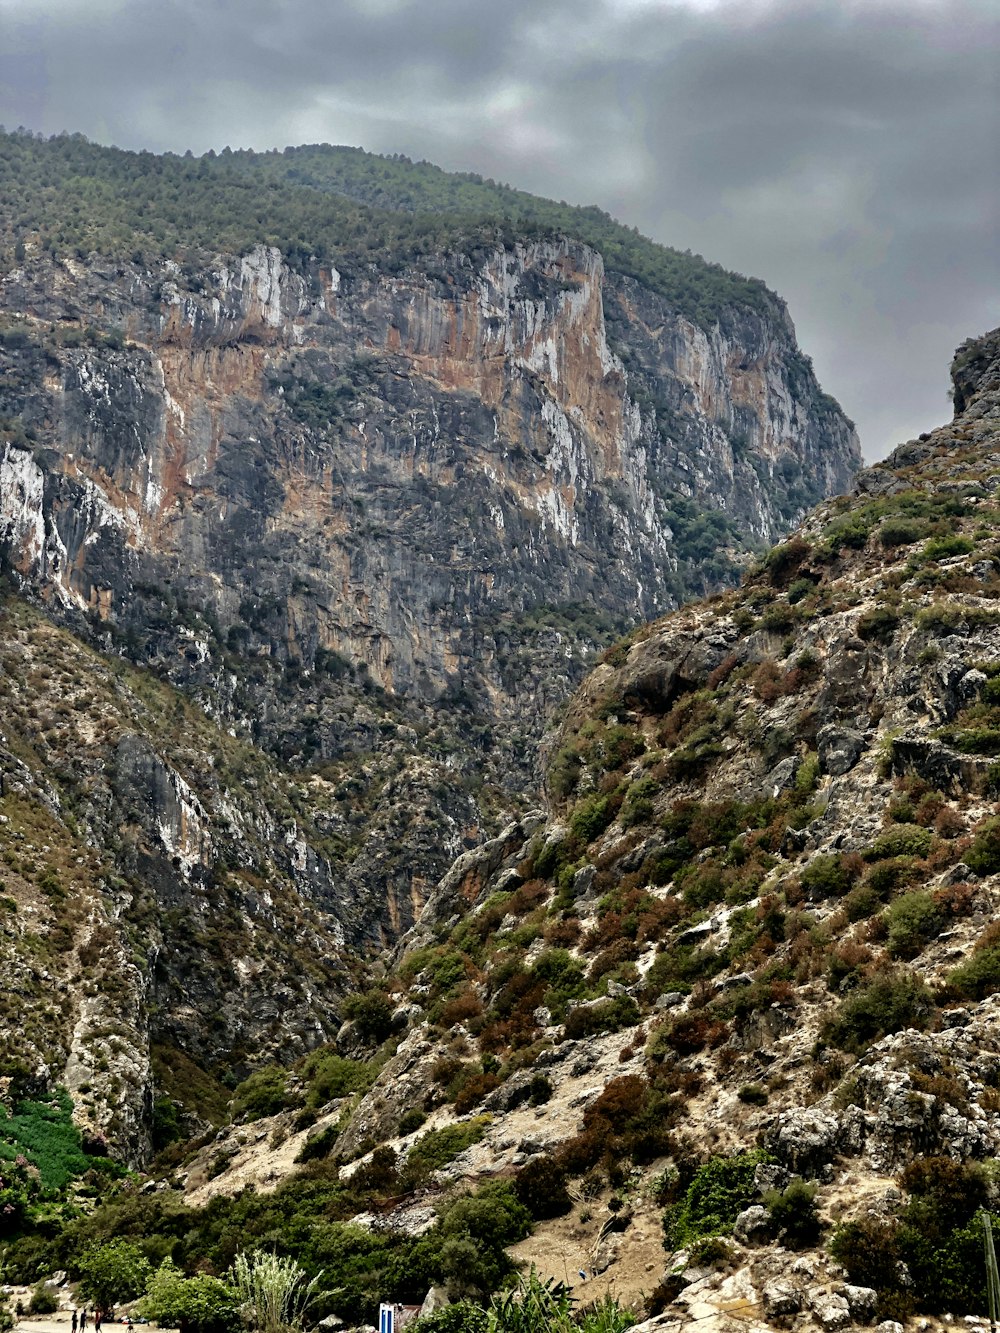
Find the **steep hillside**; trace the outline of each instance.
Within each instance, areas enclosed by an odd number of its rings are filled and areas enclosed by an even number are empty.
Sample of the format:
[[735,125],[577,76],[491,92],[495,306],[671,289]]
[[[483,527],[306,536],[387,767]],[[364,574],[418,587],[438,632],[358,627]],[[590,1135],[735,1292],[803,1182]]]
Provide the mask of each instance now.
[[[676,604],[681,595],[732,580],[751,547],[772,541],[811,500],[846,487],[858,465],[857,439],[836,404],[820,392],[781,302],[762,286],[648,242],[593,211],[563,208],[495,187],[333,148],[187,159],[103,150],[71,136],[43,142],[22,134],[0,136],[4,258],[0,287],[0,549],[19,586],[72,629],[172,681],[222,724],[295,769],[314,771],[366,818],[359,824],[336,805],[324,855],[353,910],[337,922],[355,943],[397,939],[453,856],[497,828],[498,812],[533,800],[536,746],[544,723],[614,633]],[[379,205],[363,202],[380,173]]]
[[[559,1279],[584,1269],[583,1298],[609,1288],[672,1320],[834,1329],[880,1319],[984,1313],[985,1281],[977,1207],[998,1204],[995,1160],[1000,1153],[997,912],[1000,907],[1000,330],[960,348],[953,370],[957,413],[951,425],[899,447],[886,463],[863,473],[853,496],[821,506],[734,591],[682,609],[615,646],[577,692],[549,754],[551,808],[460,859],[439,885],[384,981],[409,1031],[381,1049],[351,1098],[324,1104],[308,1080],[283,1086],[276,1105],[315,1107],[316,1123],[280,1124],[325,1180],[364,1183],[369,1212],[354,1224],[405,1233],[446,1203],[454,1182],[511,1177],[539,1224],[515,1251]],[[267,1129],[242,1126],[187,1168],[192,1203],[256,1182],[274,1188],[254,1167]],[[341,1060],[374,1052],[377,992],[338,1039]]]

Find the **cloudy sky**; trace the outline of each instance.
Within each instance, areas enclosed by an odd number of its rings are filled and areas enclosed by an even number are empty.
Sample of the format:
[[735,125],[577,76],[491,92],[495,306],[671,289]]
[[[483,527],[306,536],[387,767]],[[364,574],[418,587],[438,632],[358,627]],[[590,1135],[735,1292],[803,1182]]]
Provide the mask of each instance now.
[[165,0],[0,0],[0,123],[51,133],[67,129],[122,147],[179,150],[328,141],[429,159],[449,169],[472,170],[560,200],[600,205],[654,238],[763,278],[788,301],[804,349],[813,356],[822,383],[857,421],[867,457],[880,457],[894,444],[949,417],[947,363],[960,340],[1000,324],[1000,9],[995,0],[785,0]]

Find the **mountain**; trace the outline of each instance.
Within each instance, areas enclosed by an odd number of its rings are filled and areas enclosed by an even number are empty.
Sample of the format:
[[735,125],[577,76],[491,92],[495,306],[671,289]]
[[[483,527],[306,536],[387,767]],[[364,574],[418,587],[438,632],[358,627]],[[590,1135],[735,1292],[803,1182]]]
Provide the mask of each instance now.
[[[450,863],[538,802],[537,748],[543,729],[605,644],[694,591],[724,584],[815,499],[848,486],[860,460],[852,426],[817,384],[781,301],[761,284],[650,243],[594,209],[573,209],[427,166],[326,147],[192,159],[100,148],[72,135],[45,141],[18,132],[0,137],[0,553],[6,578],[3,769],[8,801],[22,803],[6,829],[7,884],[26,929],[10,939],[35,1019],[16,1034],[17,1061],[94,1099],[94,1123],[139,1160],[148,1149],[151,1037],[159,1086],[196,1112],[223,1096],[208,1073],[238,1080],[267,1058],[290,1059],[335,1033],[348,972],[364,952],[399,940]],[[118,1068],[116,1021],[132,1034]]]
[[[547,754],[548,813],[528,817],[458,860],[437,887],[380,983],[385,1020],[397,1033],[383,1045],[374,990],[326,1056],[315,1056],[290,1079],[250,1082],[236,1101],[246,1118],[185,1162],[181,1178],[201,1245],[212,1245],[212,1209],[237,1209],[254,1236],[306,1203],[307,1190],[339,1189],[344,1229],[386,1284],[385,1236],[415,1264],[420,1230],[441,1243],[434,1270],[456,1293],[484,1282],[474,1229],[460,1265],[449,1259],[457,1184],[480,1200],[509,1186],[534,1215],[534,1231],[511,1251],[554,1279],[570,1281],[583,1301],[611,1292],[644,1308],[650,1333],[687,1318],[714,1319],[716,1327],[840,1328],[924,1314],[929,1329],[987,1309],[978,1208],[997,1206],[1000,953],[995,920],[1000,879],[1000,508],[1000,329],[960,347],[953,366],[955,417],[861,474],[852,495],[820,505],[733,590],[687,606],[617,643],[577,690]],[[261,1191],[249,1206],[230,1197],[251,1182]],[[286,1176],[294,1159],[312,1161],[305,1174]],[[341,1314],[365,1295],[353,1284]],[[319,1263],[320,1241],[302,1251]]]

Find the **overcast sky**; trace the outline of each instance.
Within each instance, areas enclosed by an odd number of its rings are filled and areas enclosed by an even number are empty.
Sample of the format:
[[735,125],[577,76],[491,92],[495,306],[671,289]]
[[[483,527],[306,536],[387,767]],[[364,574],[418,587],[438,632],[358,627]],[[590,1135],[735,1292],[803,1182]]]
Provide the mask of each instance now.
[[666,0],[0,0],[0,123],[51,133],[67,129],[121,147],[182,150],[327,141],[429,159],[448,169],[472,170],[560,200],[598,204],[652,237],[762,278],[787,300],[804,350],[813,356],[821,381],[856,421],[869,459],[949,417],[947,364],[958,342],[1000,324],[1000,53],[998,0],[858,0],[854,3]]

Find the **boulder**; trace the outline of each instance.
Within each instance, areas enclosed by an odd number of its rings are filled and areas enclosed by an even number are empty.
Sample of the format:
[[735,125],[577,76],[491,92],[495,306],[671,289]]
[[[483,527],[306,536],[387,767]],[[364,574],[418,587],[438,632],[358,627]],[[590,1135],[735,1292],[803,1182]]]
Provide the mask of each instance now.
[[451,1303],[445,1288],[438,1286],[432,1286],[428,1291],[421,1305],[418,1317],[423,1318],[444,1308]]
[[865,746],[864,737],[857,731],[828,724],[819,730],[817,744],[821,770],[831,775],[839,776],[848,772],[857,762]]
[[764,1285],[760,1292],[765,1315],[770,1318],[793,1315],[798,1313],[803,1307],[802,1291],[785,1280],[776,1280]]
[[846,1284],[837,1291],[846,1299],[853,1321],[860,1323],[869,1323],[874,1319],[878,1303],[878,1294],[874,1288]]
[[825,1330],[833,1331],[845,1328],[852,1323],[851,1313],[846,1297],[833,1293],[820,1292],[810,1295],[810,1305],[816,1319]]
[[733,1225],[733,1238],[738,1242],[745,1245],[764,1244],[769,1239],[772,1229],[771,1217],[767,1209],[760,1205],[752,1205],[738,1214]]

